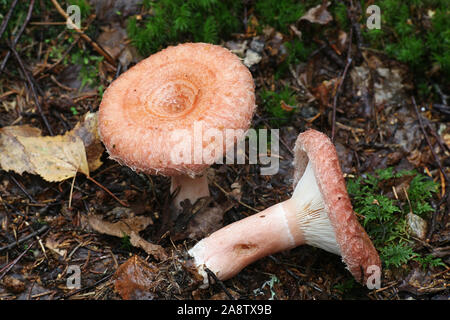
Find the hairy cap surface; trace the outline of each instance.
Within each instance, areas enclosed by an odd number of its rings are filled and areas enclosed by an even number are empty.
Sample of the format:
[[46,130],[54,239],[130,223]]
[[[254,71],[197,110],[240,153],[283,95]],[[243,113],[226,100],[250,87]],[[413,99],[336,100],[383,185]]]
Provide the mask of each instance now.
[[[202,43],[188,43],[169,47],[145,59],[124,73],[109,86],[105,92],[100,106],[99,117],[99,128],[102,139],[111,157],[135,170],[153,174],[173,175],[186,174],[193,176],[201,173],[210,163],[203,161],[194,161],[194,144],[198,142],[198,137],[194,137],[194,125],[201,126],[203,131],[214,130],[222,133],[225,138],[225,129],[240,129],[247,130],[255,109],[254,83],[250,72],[232,52],[220,46]],[[212,144],[210,149],[215,150],[223,144],[223,152],[214,156],[222,156],[226,147],[222,141],[203,141],[203,136],[199,148]],[[174,152],[190,153],[187,161],[174,160]]]

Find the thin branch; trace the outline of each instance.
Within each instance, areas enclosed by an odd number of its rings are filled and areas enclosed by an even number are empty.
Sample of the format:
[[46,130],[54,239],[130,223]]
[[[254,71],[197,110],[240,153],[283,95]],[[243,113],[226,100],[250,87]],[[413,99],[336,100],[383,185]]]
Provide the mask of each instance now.
[[0,275],[0,280],[12,269],[14,265],[16,265],[21,258],[34,246],[35,242],[34,242],[24,251],[13,261],[0,270],[0,272],[3,272]]
[[22,238],[17,241],[0,248],[0,252],[9,250],[22,243],[46,231],[46,230],[50,228],[46,225],[44,225],[44,226],[37,230]]
[[36,203],[38,202],[28,193],[24,187],[13,175],[9,174],[8,174],[10,178],[19,188],[27,197],[31,202]]
[[443,168],[439,158],[435,152],[433,146],[430,141],[423,124],[422,119],[420,114],[414,97],[413,96],[411,97],[414,107],[415,111],[419,121],[419,124],[424,135],[426,141],[439,168],[445,178],[445,179],[448,183],[449,180],[444,169]]
[[87,179],[92,182],[106,192],[112,197],[120,204],[125,207],[129,207],[129,205],[121,200],[112,193],[111,191],[91,177],[90,176],[86,176]]
[[349,44],[347,54],[347,62],[343,71],[338,87],[334,96],[333,104],[332,119],[332,126],[331,139],[334,144],[335,138],[336,116],[336,114],[337,102],[342,90],[343,84],[345,81],[348,70],[352,62],[351,53],[352,42],[353,34],[353,29],[350,29],[349,42]]
[[93,284],[89,286],[75,290],[74,292],[70,293],[59,298],[58,299],[58,300],[63,299],[67,299],[81,292],[92,289],[96,287],[100,284],[110,279],[114,274],[110,274],[99,280]]
[[15,7],[17,4],[18,0],[14,0],[10,7],[10,8],[7,13],[3,20],[1,25],[0,28],[0,38],[1,38],[6,29],[8,23],[10,19]]
[[219,280],[215,274],[209,268],[205,268],[205,271],[208,275],[209,276],[213,278],[215,282],[219,284],[223,290],[230,300],[236,300],[231,294],[221,280]]
[[53,136],[54,134],[52,129],[41,107],[37,94],[36,89],[32,80],[32,77],[25,68],[23,62],[14,47],[14,46],[10,45],[10,49],[13,53],[21,69],[25,76],[33,95],[37,109],[50,135]]
[[67,22],[76,32],[80,34],[80,36],[90,44],[93,48],[96,51],[106,59],[112,66],[116,67],[117,65],[116,61],[111,57],[109,53],[104,50],[101,46],[94,41],[75,25],[68,15],[62,8],[58,2],[57,0],[51,0],[58,12],[65,18]]
[[[34,7],[35,0],[31,0],[28,10],[27,15],[24,22],[14,38],[11,45],[14,49],[15,48],[27,25],[31,18],[33,9]],[[3,60],[1,65],[0,66],[0,73],[3,71],[10,56],[11,52],[11,50],[7,52],[7,53]]]

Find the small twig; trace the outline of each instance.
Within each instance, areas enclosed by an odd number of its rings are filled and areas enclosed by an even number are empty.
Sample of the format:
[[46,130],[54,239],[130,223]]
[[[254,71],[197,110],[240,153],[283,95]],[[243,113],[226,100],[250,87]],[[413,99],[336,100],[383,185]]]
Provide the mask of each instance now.
[[37,95],[36,89],[32,80],[32,78],[25,68],[23,62],[20,57],[19,55],[13,46],[9,46],[14,55],[21,69],[25,76],[33,95],[37,109],[50,135],[53,136],[54,134],[46,117],[43,111]]
[[76,172],[75,174],[72,181],[70,190],[69,199],[68,207],[70,210],[71,206],[73,193],[73,190],[76,178]]
[[[11,47],[15,48],[27,25],[31,18],[35,0],[31,0],[28,10],[27,15],[24,22],[14,38],[12,42]],[[0,66],[0,73],[3,71],[10,56],[11,52],[11,50],[7,52],[7,53],[3,60],[1,65]]]
[[7,13],[3,20],[1,25],[0,28],[0,38],[1,38],[6,29],[8,23],[10,19],[15,7],[17,4],[18,0],[14,0],[10,7],[10,8]]
[[73,92],[78,90],[76,88],[72,88],[64,85],[59,82],[54,76],[55,75],[51,75],[50,77],[51,81],[57,85],[59,87],[64,90],[68,91],[72,91]]
[[213,184],[229,198],[230,198],[235,201],[236,201],[240,204],[249,209],[257,213],[260,212],[260,211],[248,205],[237,199],[231,195],[230,194],[230,193],[223,189],[217,182],[213,181]]
[[347,55],[347,62],[343,71],[338,87],[334,96],[333,102],[332,121],[332,126],[331,139],[334,144],[335,138],[336,118],[336,114],[337,102],[342,90],[348,70],[352,62],[351,54],[351,50],[353,34],[353,29],[350,29],[349,41],[349,45]]
[[94,41],[75,25],[68,15],[62,8],[59,4],[57,0],[51,0],[58,12],[65,18],[67,22],[76,32],[80,34],[80,36],[90,44],[93,48],[96,51],[106,59],[112,66],[116,67],[117,65],[116,61],[98,44]]
[[226,287],[222,281],[218,279],[216,275],[208,268],[205,268],[205,271],[208,275],[209,276],[213,278],[215,282],[219,284],[223,290],[230,300],[236,300],[231,294]]
[[129,207],[129,205],[118,198],[108,189],[104,186],[102,185],[91,177],[90,176],[86,176],[87,179],[92,182],[99,187],[109,194],[112,197],[123,206],[125,207]]
[[22,243],[46,231],[46,230],[50,228],[46,225],[45,225],[39,229],[40,230],[35,231],[24,237],[15,242],[0,248],[0,252],[7,250],[9,250]]
[[0,272],[3,272],[0,275],[0,280],[11,270],[13,266],[17,264],[20,259],[34,246],[34,241],[28,248],[19,255],[16,259],[6,266],[0,270]]
[[420,114],[414,97],[412,95],[412,100],[416,114],[418,118],[419,122],[419,124],[424,135],[426,141],[439,168],[445,178],[445,179],[448,183],[449,180],[444,169],[443,168],[439,158],[435,152],[433,146],[430,141],[423,124],[422,119]]
[[96,287],[100,284],[110,279],[114,274],[113,272],[112,274],[108,275],[89,286],[76,290],[73,292],[58,298],[58,300],[63,299],[67,299],[81,292],[92,289]]
[[18,181],[17,180],[13,175],[9,174],[9,176],[11,179],[19,188],[27,197],[31,202],[36,203],[38,202],[26,191],[26,190],[22,184]]
[[[78,43],[81,38],[82,37],[78,37],[69,47],[57,61],[48,67],[48,68],[41,71],[42,73],[44,72],[48,72],[55,68],[57,65],[61,63],[70,52]],[[36,73],[35,75],[37,75]]]
[[[69,47],[56,62],[49,66],[45,66],[43,70],[37,70],[35,74],[34,73],[35,77],[38,73],[47,73],[52,70],[64,60],[65,58],[70,52],[78,43],[82,37],[78,35],[78,38],[74,41],[72,43]],[[91,15],[88,20],[84,29],[87,29],[91,24],[94,21],[95,15]]]

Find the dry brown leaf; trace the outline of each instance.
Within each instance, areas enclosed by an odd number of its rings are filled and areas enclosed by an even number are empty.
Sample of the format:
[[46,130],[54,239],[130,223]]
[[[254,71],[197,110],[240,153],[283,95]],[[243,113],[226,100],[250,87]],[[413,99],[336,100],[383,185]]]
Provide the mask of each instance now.
[[141,237],[136,232],[132,231],[130,237],[130,242],[134,247],[138,247],[142,249],[148,254],[153,256],[157,259],[163,261],[167,259],[167,255],[164,249],[160,245],[156,245],[149,242],[145,240]]
[[46,247],[62,257],[65,257],[66,253],[67,255],[67,250],[65,249],[59,249],[60,243],[52,237],[50,236],[51,237],[47,237],[45,245]]
[[97,117],[96,113],[87,113],[84,121],[72,130],[63,135],[53,136],[41,136],[41,130],[27,126],[29,125],[4,127],[0,129],[0,165],[3,170],[10,170],[20,174],[26,172],[39,175],[46,180],[50,182],[55,182],[62,181],[75,176],[78,171],[88,176],[90,171],[98,168],[101,164],[100,158],[103,151],[97,131]]
[[327,8],[330,4],[330,2],[322,4],[321,4],[317,6],[310,9],[305,15],[300,18],[300,20],[306,20],[312,23],[315,23],[324,25],[332,21],[333,19],[332,15],[327,11]]
[[[25,125],[21,126],[14,126],[4,127],[0,129],[0,164],[1,168],[7,171],[11,170],[21,174],[25,171],[29,170],[29,164],[27,160],[28,159],[24,149],[19,146],[20,144],[17,140],[16,136],[30,137],[37,136],[41,136],[41,131],[37,128],[30,127],[29,125]],[[18,146],[16,147],[10,147],[12,146]]]
[[115,283],[115,290],[124,300],[153,300],[156,296],[149,290],[155,286],[154,282],[158,269],[152,264],[148,263],[137,256],[134,256],[130,258],[117,269],[114,275]]
[[140,216],[130,217],[114,223],[105,220],[104,221],[100,215],[91,215],[86,218],[83,217],[83,225],[87,221],[87,222],[91,228],[100,233],[122,238],[125,235],[129,236],[131,245],[135,247],[141,248],[148,254],[159,260],[163,260],[167,259],[167,255],[165,251],[161,246],[150,243],[139,236],[139,232],[147,228],[147,226],[154,223],[150,217]]
[[7,275],[1,279],[0,284],[1,285],[11,292],[15,294],[22,293],[25,289],[25,283],[22,281],[12,276]]
[[113,223],[102,219],[102,216],[98,215],[91,215],[87,217],[87,221],[90,227],[96,231],[100,233],[109,235],[117,237],[123,237],[124,235],[131,236],[132,232],[139,232],[143,230],[148,226],[153,223],[152,219],[149,217],[141,216],[137,216],[130,218],[124,219],[120,221]]
[[104,151],[104,148],[99,135],[98,126],[98,118],[97,113],[88,112],[84,117],[83,121],[77,124],[71,132],[72,133],[77,136],[80,137],[84,144],[85,148],[89,171],[92,172],[99,168],[102,164],[100,159]]

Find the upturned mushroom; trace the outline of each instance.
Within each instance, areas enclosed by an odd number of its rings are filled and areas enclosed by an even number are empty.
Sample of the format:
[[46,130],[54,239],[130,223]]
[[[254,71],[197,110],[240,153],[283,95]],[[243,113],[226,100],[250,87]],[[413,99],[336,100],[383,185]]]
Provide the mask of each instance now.
[[[99,112],[99,129],[102,140],[111,158],[139,172],[162,175],[171,177],[171,193],[180,188],[178,193],[173,201],[173,205],[180,210],[182,200],[188,199],[193,203],[200,197],[210,196],[205,169],[227,152],[235,143],[224,144],[225,130],[237,130],[236,139],[242,138],[244,133],[249,127],[255,108],[254,82],[250,72],[232,52],[220,46],[202,43],[186,43],[167,48],[145,59],[124,73],[109,86],[104,93]],[[218,133],[215,137],[206,133]]]
[[244,267],[261,258],[274,253],[294,248],[300,245],[307,244],[341,256],[348,269],[357,280],[362,283],[377,269],[382,271],[379,256],[370,239],[354,214],[346,188],[335,147],[327,136],[315,130],[309,130],[299,135],[295,144],[294,177],[294,189],[292,197],[263,211],[226,226],[200,241],[188,252],[207,285],[207,275],[204,268],[209,268],[221,280],[229,279],[241,271]]

